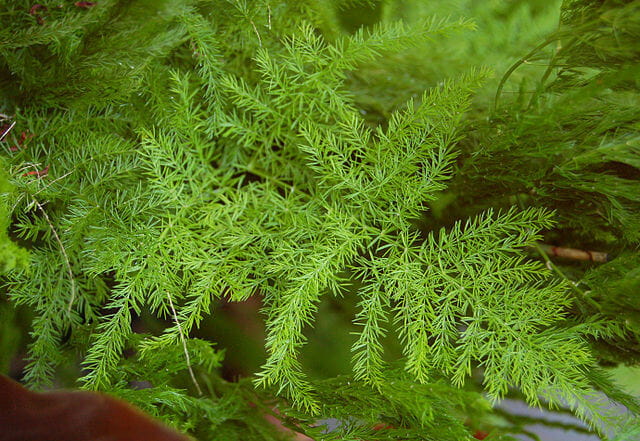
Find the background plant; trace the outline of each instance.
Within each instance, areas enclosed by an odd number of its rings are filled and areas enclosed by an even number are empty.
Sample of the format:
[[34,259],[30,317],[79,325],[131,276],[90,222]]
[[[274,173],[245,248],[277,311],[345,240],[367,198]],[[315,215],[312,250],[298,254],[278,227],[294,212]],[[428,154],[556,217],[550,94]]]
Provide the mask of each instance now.
[[[489,403],[517,393],[533,405],[568,407],[601,435],[631,433],[638,404],[611,382],[602,367],[637,362],[638,346],[638,116],[639,2],[452,2],[444,5],[415,1],[360,2],[168,1],[105,1],[84,9],[70,3],[1,2],[0,61],[0,111],[15,125],[5,138],[2,214],[5,236],[2,247],[8,305],[2,306],[5,365],[21,347],[14,336],[30,334],[24,378],[34,388],[57,382],[116,393],[202,439],[268,439],[284,437],[260,416],[276,406],[288,426],[320,439],[470,439],[476,429],[491,430],[493,439],[507,439],[522,428],[511,420],[498,418]],[[264,355],[259,344],[238,360],[250,378],[231,384],[219,374],[222,363],[250,344],[223,311],[259,300],[265,324]],[[603,265],[551,261],[536,245],[542,240],[557,245],[608,251],[615,258]],[[630,413],[618,414],[603,402],[605,396],[624,404]],[[332,358],[315,343],[329,340],[338,348]],[[341,423],[329,434],[319,422],[331,419]],[[378,422],[394,429],[373,430]]]

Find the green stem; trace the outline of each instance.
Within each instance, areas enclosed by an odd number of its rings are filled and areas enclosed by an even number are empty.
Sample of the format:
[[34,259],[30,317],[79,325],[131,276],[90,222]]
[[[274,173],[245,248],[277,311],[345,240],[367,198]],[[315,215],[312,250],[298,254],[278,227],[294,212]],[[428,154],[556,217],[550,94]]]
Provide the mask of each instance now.
[[501,79],[496,91],[496,94],[494,100],[494,111],[497,111],[499,98],[501,94],[503,87],[507,80],[511,75],[519,66],[523,64],[537,52],[556,40],[556,37],[551,37],[546,40],[537,46],[523,57],[521,58],[508,69]]

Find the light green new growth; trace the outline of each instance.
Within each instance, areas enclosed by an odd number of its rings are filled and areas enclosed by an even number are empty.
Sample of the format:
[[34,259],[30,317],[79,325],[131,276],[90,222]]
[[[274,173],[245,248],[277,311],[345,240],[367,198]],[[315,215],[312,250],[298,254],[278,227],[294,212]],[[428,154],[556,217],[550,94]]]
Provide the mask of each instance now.
[[[637,33],[640,14],[631,6],[565,1],[559,29],[553,34],[552,5],[521,1],[508,6],[455,2],[480,18],[440,18],[426,2],[223,0],[102,1],[90,9],[48,6],[42,25],[29,13],[30,3],[0,1],[0,88],[0,113],[11,114],[20,130],[35,134],[13,151],[3,144],[9,186],[2,183],[0,245],[9,301],[33,313],[25,381],[40,388],[63,371],[74,371],[82,387],[113,392],[203,439],[284,439],[262,416],[275,413],[287,426],[320,439],[406,439],[471,440],[475,428],[494,427],[496,440],[525,429],[508,422],[497,423],[491,405],[517,393],[532,405],[569,408],[604,437],[607,431],[628,432],[640,406],[611,383],[598,364],[640,361],[638,284],[639,132],[637,51],[613,50],[618,16],[624,39]],[[227,303],[249,302],[258,297],[265,322],[265,358],[256,374],[235,384],[223,380],[218,370],[233,347],[212,346],[204,328]],[[328,303],[342,319],[328,338],[347,335],[352,355],[348,374],[324,379],[311,369],[308,340]],[[530,51],[542,68],[478,47],[471,32],[477,30],[481,43],[499,38],[485,28],[501,16],[505,34],[547,20],[548,33],[532,28],[530,40],[518,39],[517,57]],[[625,251],[604,266],[559,263],[553,272],[534,250],[539,241],[577,248]],[[598,391],[630,408],[631,415],[615,415]],[[359,27],[349,12],[367,11],[376,23]],[[329,434],[316,422],[334,419],[342,424]],[[394,431],[374,430],[376,423],[390,424]],[[138,390],[130,386],[142,380],[152,387]]]

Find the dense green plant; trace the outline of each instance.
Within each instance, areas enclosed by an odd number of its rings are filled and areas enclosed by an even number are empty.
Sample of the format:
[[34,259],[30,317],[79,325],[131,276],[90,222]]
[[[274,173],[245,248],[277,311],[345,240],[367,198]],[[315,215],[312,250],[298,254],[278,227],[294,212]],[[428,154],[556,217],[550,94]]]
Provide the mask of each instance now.
[[[4,125],[0,247],[9,306],[0,309],[0,317],[7,323],[2,346],[18,352],[20,345],[6,342],[21,332],[30,334],[24,380],[35,388],[58,382],[116,393],[201,439],[277,439],[285,437],[261,416],[277,410],[287,426],[319,439],[471,439],[475,429],[491,430],[491,439],[506,439],[523,428],[490,407],[501,398],[520,394],[530,404],[570,409],[601,436],[635,437],[639,404],[610,381],[604,367],[637,362],[640,351],[640,262],[637,249],[640,227],[640,1],[491,2],[461,1],[440,5],[422,1],[108,0],[83,8],[72,2],[0,1],[0,112],[15,126]],[[259,297],[266,331],[260,370],[234,384],[221,379],[223,358],[239,348],[217,346],[200,331],[227,302],[244,302]],[[327,301],[342,312],[329,335],[352,348],[351,368],[329,375],[308,367],[307,341],[317,317],[328,316]],[[613,258],[606,264],[552,261],[538,244],[543,240],[560,246],[608,251]],[[607,408],[607,397],[628,407],[624,414]],[[322,423],[329,420],[339,423],[331,432]],[[135,389],[140,380],[152,387]]]

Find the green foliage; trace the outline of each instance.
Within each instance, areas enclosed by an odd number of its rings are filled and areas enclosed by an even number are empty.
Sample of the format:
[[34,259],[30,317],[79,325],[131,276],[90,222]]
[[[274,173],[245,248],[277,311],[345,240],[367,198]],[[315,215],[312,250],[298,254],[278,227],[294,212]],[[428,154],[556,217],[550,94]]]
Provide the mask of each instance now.
[[18,267],[27,267],[29,259],[27,251],[21,248],[14,243],[7,234],[10,222],[11,208],[7,203],[14,187],[10,184],[8,175],[5,170],[5,164],[0,161],[0,190],[2,199],[0,200],[0,274],[5,273]]
[[[388,369],[385,374],[385,381],[378,390],[373,390],[362,383],[348,378],[337,377],[317,383],[321,405],[319,418],[310,419],[309,415],[291,410],[287,413],[292,415],[293,422],[298,425],[306,424],[314,426],[306,433],[315,439],[336,440],[353,440],[362,439],[373,440],[394,439],[398,438],[416,440],[452,440],[469,439],[469,429],[465,425],[465,416],[486,412],[491,407],[480,393],[456,388],[445,382],[440,380],[425,384],[417,384],[402,369]],[[327,426],[332,423],[332,418],[340,421],[335,429],[327,433]]]
[[[34,11],[26,1],[0,1],[0,110],[17,123],[2,145],[7,169],[0,182],[0,257],[6,276],[7,300],[34,313],[31,325],[21,328],[18,316],[3,307],[0,316],[31,335],[25,379],[33,388],[48,385],[68,368],[83,387],[113,392],[201,439],[281,439],[287,436],[262,417],[272,413],[292,429],[320,439],[471,439],[474,429],[493,430],[492,439],[508,439],[519,427],[496,423],[492,404],[517,391],[532,405],[568,408],[599,433],[631,433],[639,405],[598,370],[599,364],[636,363],[639,354],[638,243],[640,229],[638,48],[639,2],[564,1],[563,5],[520,1],[506,6],[491,2],[457,1],[438,12],[430,2],[214,0],[104,1],[87,9],[51,1]],[[265,358],[259,371],[235,384],[222,379],[223,348],[213,349],[202,329],[228,303],[240,305],[259,297],[265,324]],[[344,375],[328,378],[306,366],[302,354],[323,301],[342,308],[335,335],[349,335],[352,357]],[[622,253],[604,266],[554,263],[527,252],[543,240],[557,245]],[[606,397],[628,406],[623,416],[607,409]],[[328,432],[321,422],[334,421],[338,427]],[[477,19],[457,18],[464,9]]]
[[[474,159],[460,169],[460,190],[474,187],[473,203],[483,205],[493,198],[497,188],[510,188],[512,193],[526,194],[531,204],[557,208],[561,228],[566,228],[583,240],[587,237],[591,246],[622,240],[627,243],[637,243],[638,222],[638,123],[639,113],[637,80],[640,67],[637,40],[640,17],[636,2],[609,2],[601,6],[596,2],[566,2],[559,30],[511,67],[501,82],[496,99],[497,108],[491,126],[479,127],[480,133],[469,146]],[[515,110],[511,102],[503,111],[501,91],[508,75],[524,63],[539,62],[550,57],[540,49],[552,44],[557,44],[534,90],[522,84],[519,90]]]

